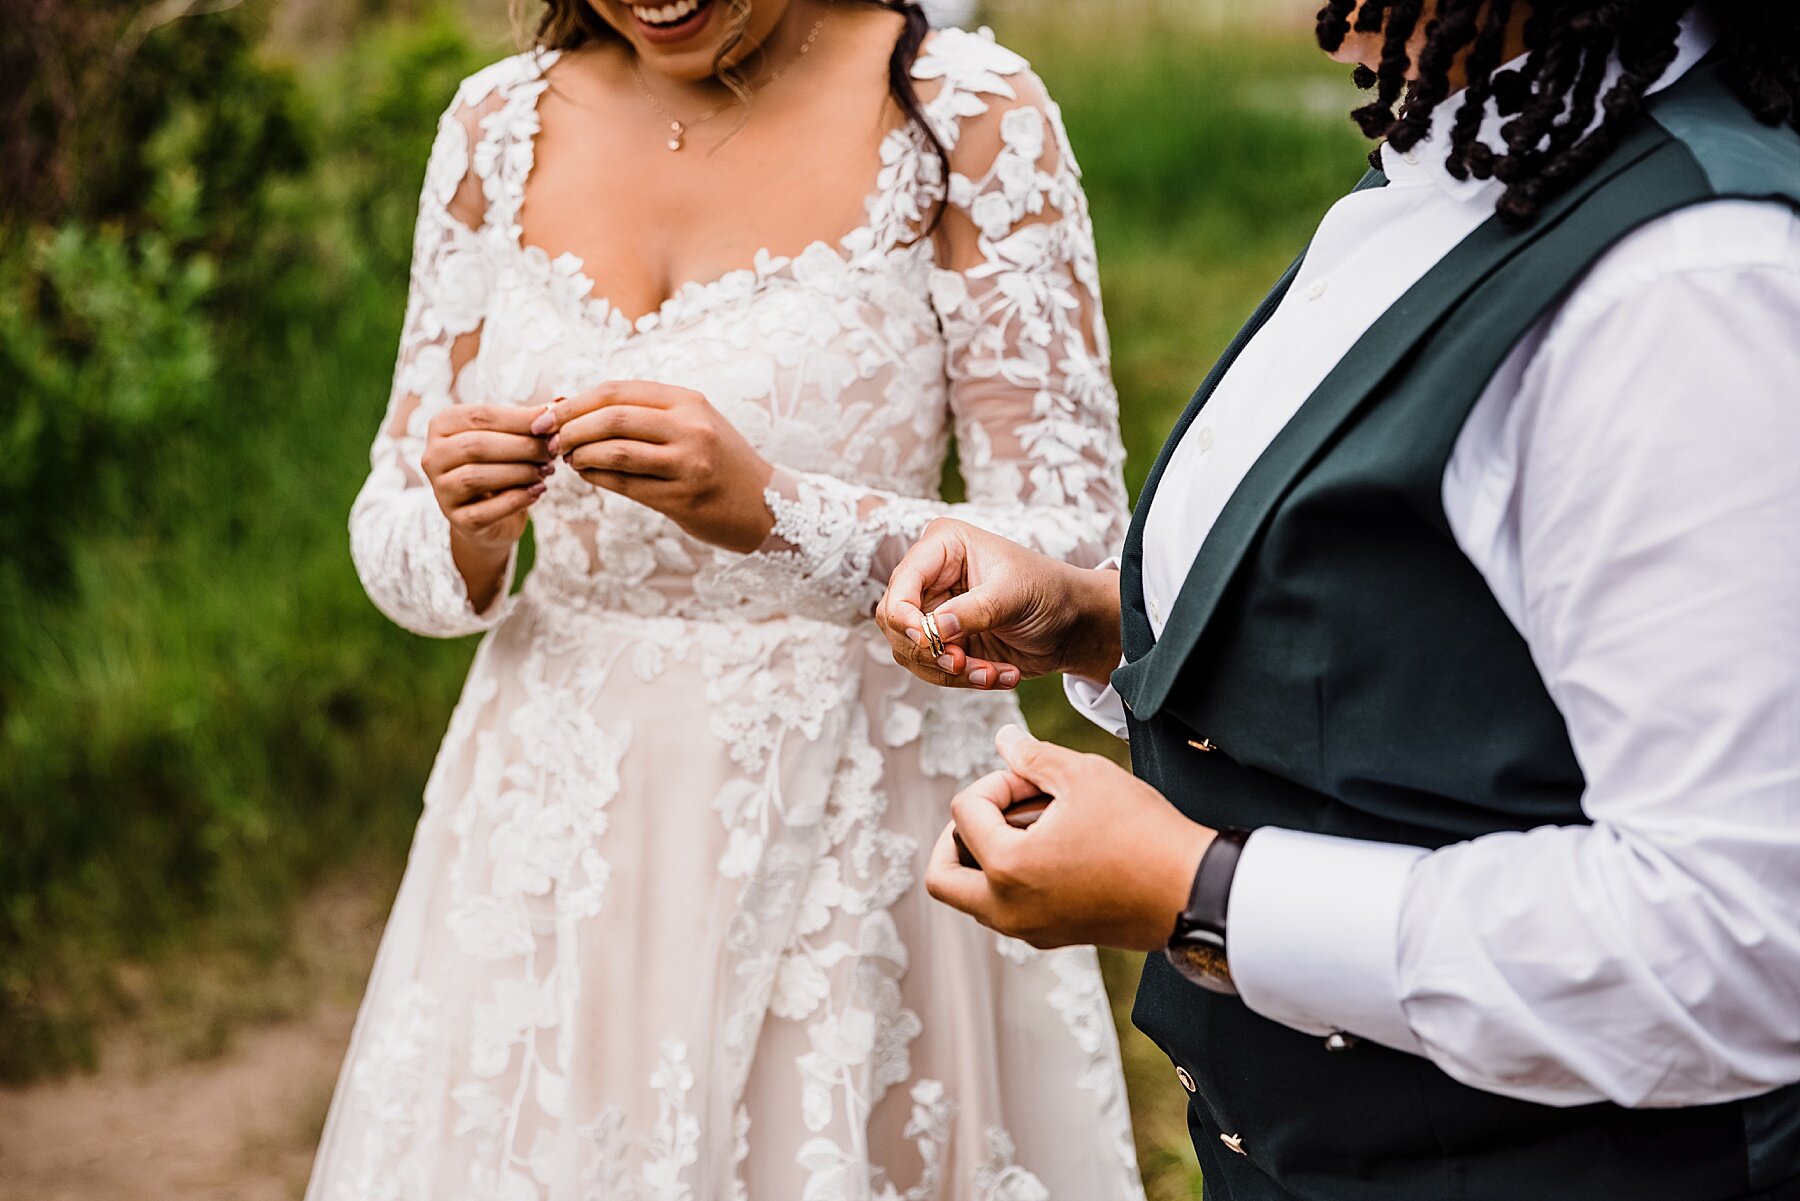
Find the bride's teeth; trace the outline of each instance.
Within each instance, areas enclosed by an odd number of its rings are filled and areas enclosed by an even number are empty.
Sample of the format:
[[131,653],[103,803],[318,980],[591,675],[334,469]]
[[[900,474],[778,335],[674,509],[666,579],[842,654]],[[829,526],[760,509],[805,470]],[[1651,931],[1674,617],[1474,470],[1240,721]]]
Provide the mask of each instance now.
[[649,24],[660,25],[673,24],[693,14],[700,6],[701,0],[677,0],[676,3],[657,8],[639,8],[637,12],[640,19]]

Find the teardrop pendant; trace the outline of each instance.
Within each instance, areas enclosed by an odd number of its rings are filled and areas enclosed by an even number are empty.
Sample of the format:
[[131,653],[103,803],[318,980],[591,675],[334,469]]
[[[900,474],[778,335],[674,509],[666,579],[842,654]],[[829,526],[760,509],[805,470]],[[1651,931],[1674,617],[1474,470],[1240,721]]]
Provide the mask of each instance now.
[[679,120],[671,120],[670,125],[671,135],[667,143],[667,147],[671,152],[680,151],[683,147],[683,138],[685,131],[684,125]]

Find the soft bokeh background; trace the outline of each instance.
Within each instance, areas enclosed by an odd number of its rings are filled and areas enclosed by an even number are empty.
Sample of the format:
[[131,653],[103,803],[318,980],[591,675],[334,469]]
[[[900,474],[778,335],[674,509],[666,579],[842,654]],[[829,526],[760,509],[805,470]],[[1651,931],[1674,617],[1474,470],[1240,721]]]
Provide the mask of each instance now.
[[[346,551],[345,520],[385,398],[402,309],[412,214],[434,123],[462,75],[512,49],[502,0],[5,0],[0,16],[0,1199],[297,1198],[429,765],[474,645],[420,641],[387,624],[362,597]],[[1062,105],[1093,201],[1134,491],[1203,371],[1361,164],[1346,76],[1311,47],[1310,0],[1004,0],[981,9],[1003,40],[1030,56]],[[1177,1089],[1160,1054],[1125,1031],[1143,1169],[1158,1200],[1199,1195]],[[1033,724],[1050,736],[1101,749],[1105,740],[1067,712],[1053,683],[1027,693]],[[1136,964],[1117,956],[1107,964],[1122,1019]]]

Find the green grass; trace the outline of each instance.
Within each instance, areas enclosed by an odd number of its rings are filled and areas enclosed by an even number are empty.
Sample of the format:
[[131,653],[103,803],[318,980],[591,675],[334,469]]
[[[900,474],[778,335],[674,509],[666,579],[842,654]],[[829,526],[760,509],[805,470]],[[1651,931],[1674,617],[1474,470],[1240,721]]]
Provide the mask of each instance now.
[[[203,958],[214,977],[247,982],[285,963],[293,903],[350,866],[397,878],[424,779],[473,645],[416,640],[389,626],[363,598],[349,563],[343,524],[386,393],[402,303],[410,217],[433,121],[459,74],[483,58],[453,26],[439,23],[364,36],[345,58],[306,64],[299,85],[315,158],[306,175],[269,188],[278,222],[257,288],[217,312],[217,361],[196,411],[155,431],[154,470],[135,474],[129,454],[94,466],[129,501],[113,516],[80,527],[65,588],[36,597],[15,618],[14,677],[0,682],[0,1080],[21,1080],[93,1062],[96,1029],[147,993],[180,1010],[183,972]],[[1353,96],[1344,72],[1313,51],[1304,32],[1250,32],[1093,17],[1049,6],[1010,13],[999,34],[1031,59],[1061,104],[1092,200],[1134,493],[1194,386],[1332,201],[1358,176],[1364,147],[1343,115]],[[1126,1048],[1145,1171],[1157,1201],[1198,1195],[1178,1090],[1160,1054],[1133,1037]],[[1047,737],[1117,754],[1119,747],[1069,713],[1053,680],[1026,688],[1030,720]],[[232,1023],[280,1012],[269,991],[244,984],[235,1007],[211,989],[196,1054],[219,1046]],[[1133,964],[1121,956],[1107,961],[1115,995],[1128,996]]]

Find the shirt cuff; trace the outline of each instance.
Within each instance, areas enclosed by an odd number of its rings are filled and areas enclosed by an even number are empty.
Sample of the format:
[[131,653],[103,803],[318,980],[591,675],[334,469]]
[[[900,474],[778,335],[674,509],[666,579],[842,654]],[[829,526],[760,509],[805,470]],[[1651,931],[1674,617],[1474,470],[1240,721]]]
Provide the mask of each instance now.
[[1128,731],[1126,711],[1121,697],[1110,683],[1102,686],[1081,677],[1065,674],[1063,684],[1066,698],[1078,714],[1118,738],[1126,739]]
[[1282,1024],[1320,1036],[1342,1031],[1412,1054],[1426,1054],[1404,1015],[1397,976],[1400,916],[1412,867],[1427,854],[1418,848],[1263,827],[1248,839],[1233,878],[1227,911],[1227,947],[1233,979],[1249,1009]]

